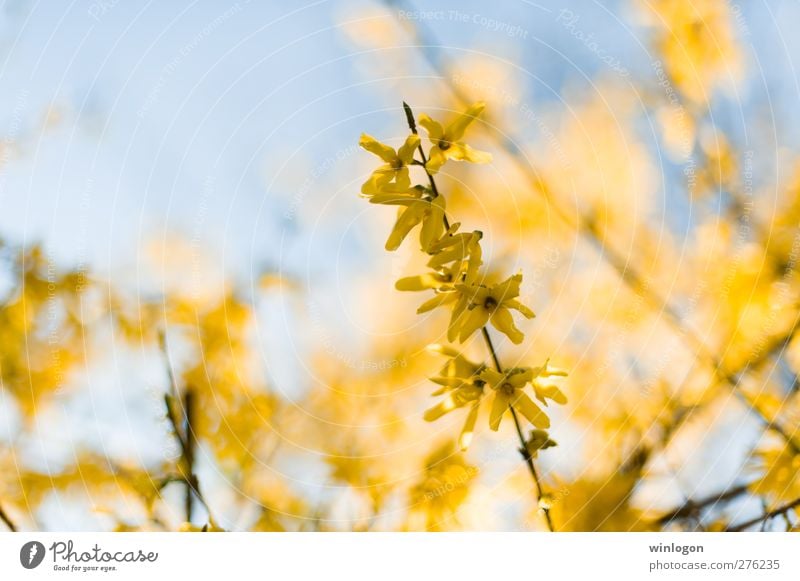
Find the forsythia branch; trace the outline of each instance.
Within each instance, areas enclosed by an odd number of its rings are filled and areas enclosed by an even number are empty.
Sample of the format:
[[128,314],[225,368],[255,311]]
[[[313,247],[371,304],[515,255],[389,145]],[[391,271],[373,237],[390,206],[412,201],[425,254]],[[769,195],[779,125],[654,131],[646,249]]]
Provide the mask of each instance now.
[[[780,425],[766,417],[739,389],[737,379],[724,371],[721,361],[709,350],[699,336],[682,322],[681,317],[667,299],[661,296],[644,281],[628,260],[605,243],[592,218],[581,213],[576,216],[567,213],[548,193],[547,188],[541,188],[541,179],[537,172],[531,170],[529,159],[516,142],[488,123],[488,133],[511,157],[534,187],[534,191],[541,193],[551,206],[556,216],[567,226],[583,236],[587,236],[601,250],[600,255],[618,274],[620,278],[632,291],[641,295],[655,312],[665,314],[664,319],[677,335],[686,339],[699,356],[712,365],[716,373],[731,389],[739,401],[769,429],[780,435],[794,449],[800,453],[800,447]],[[424,23],[405,20],[401,23],[410,28],[417,40],[416,45],[429,65],[439,74],[459,103],[468,103],[469,99],[463,90],[452,82],[445,59],[437,52],[437,48],[442,46]],[[384,0],[388,6],[412,6],[402,0]]]
[[[467,448],[472,438],[482,402],[491,399],[489,427],[497,432],[506,413],[512,416],[520,443],[520,451],[534,481],[537,500],[551,532],[554,527],[533,460],[539,452],[556,445],[546,431],[550,426],[550,418],[540,406],[549,406],[548,400],[558,404],[567,403],[563,392],[547,379],[566,376],[566,372],[549,366],[547,361],[539,367],[523,366],[503,368],[488,332],[490,324],[517,345],[524,341],[524,333],[516,326],[515,315],[531,320],[535,313],[519,300],[523,276],[520,271],[496,283],[495,272],[483,270],[482,231],[459,232],[461,224],[448,222],[446,200],[441,194],[434,177],[447,162],[489,163],[491,154],[473,148],[465,139],[466,130],[484,112],[485,104],[477,101],[445,125],[427,115],[420,115],[419,123],[426,131],[430,146],[428,153],[422,148],[416,120],[410,107],[402,103],[411,133],[397,150],[363,133],[359,145],[383,161],[361,186],[361,195],[373,204],[397,207],[397,219],[385,245],[386,250],[396,251],[412,231],[418,228],[420,250],[428,256],[428,271],[421,275],[401,278],[394,286],[400,291],[433,291],[433,296],[417,309],[419,315],[441,307],[450,311],[450,319],[446,335],[449,343],[464,343],[480,330],[495,366],[472,362],[453,347],[431,344],[430,349],[448,357],[446,365],[431,381],[441,387],[433,394],[444,398],[425,412],[425,420],[433,421],[458,408],[469,411],[458,441],[462,450]],[[422,166],[429,185],[412,184],[411,168]],[[520,423],[521,414],[535,427],[526,441]],[[418,150],[422,161],[414,159]],[[538,404],[529,396],[530,388]]]

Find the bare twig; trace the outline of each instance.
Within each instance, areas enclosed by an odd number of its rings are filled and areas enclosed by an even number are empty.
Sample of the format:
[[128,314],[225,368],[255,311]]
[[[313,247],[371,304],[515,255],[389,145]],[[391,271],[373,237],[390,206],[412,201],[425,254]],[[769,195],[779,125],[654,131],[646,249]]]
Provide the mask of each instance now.
[[191,522],[193,514],[194,499],[198,500],[203,506],[208,514],[209,522],[215,524],[210,507],[200,489],[199,482],[194,471],[196,446],[195,417],[196,407],[194,391],[191,386],[186,386],[181,401],[182,417],[179,417],[175,404],[179,392],[179,388],[173,371],[167,347],[165,334],[160,333],[159,340],[166,364],[168,376],[170,381],[170,392],[165,394],[164,398],[167,416],[175,436],[178,441],[181,453],[181,478],[187,488],[184,499],[184,510],[187,522]]
[[197,480],[194,473],[196,438],[194,432],[194,412],[195,408],[194,399],[194,393],[192,389],[187,388],[184,394],[185,432],[185,438],[186,442],[184,459],[186,464],[187,474],[185,501],[184,504],[187,522],[192,522],[193,504],[193,492],[197,487]]
[[684,504],[664,515],[657,520],[658,524],[665,525],[675,520],[679,520],[692,517],[698,514],[699,512],[709,508],[713,508],[720,504],[724,504],[734,500],[748,493],[748,485],[744,484],[735,486],[729,489],[708,496],[697,500],[689,499]]
[[800,506],[800,497],[791,502],[757,517],[735,526],[726,529],[727,532],[740,532],[752,526],[773,518],[777,516],[784,515],[799,506]]
[[17,532],[18,529],[13,521],[5,511],[0,504],[0,521],[2,521],[11,532]]

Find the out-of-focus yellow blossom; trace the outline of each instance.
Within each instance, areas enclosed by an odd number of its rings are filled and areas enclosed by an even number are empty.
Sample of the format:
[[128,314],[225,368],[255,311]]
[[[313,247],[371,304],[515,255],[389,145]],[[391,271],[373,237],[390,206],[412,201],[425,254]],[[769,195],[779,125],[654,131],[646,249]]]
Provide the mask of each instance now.
[[382,159],[385,163],[375,170],[370,177],[362,186],[361,191],[363,195],[370,196],[389,190],[395,192],[402,192],[410,188],[410,179],[408,166],[413,162],[415,149],[419,146],[420,140],[418,135],[413,134],[408,137],[403,145],[397,150],[378,141],[374,138],[366,134],[362,134],[359,143],[361,147]]
[[490,368],[486,368],[481,372],[480,378],[495,391],[490,414],[490,427],[494,432],[498,430],[503,416],[512,406],[519,411],[536,427],[542,429],[550,428],[550,421],[546,414],[536,405],[524,391],[525,386],[532,381],[534,376],[533,369],[526,367],[522,368],[518,367],[510,369],[502,373]]
[[735,185],[739,174],[739,167],[732,147],[722,132],[705,130],[702,135],[700,142],[701,148],[704,154],[704,162],[697,172],[695,187],[693,193],[698,196],[707,195],[718,196],[724,191],[728,190]]
[[792,501],[800,496],[800,454],[788,444],[769,447],[757,451],[754,457],[754,469],[762,475],[750,485],[750,489],[754,494],[766,496],[773,502],[781,502]]
[[454,521],[457,511],[466,500],[470,490],[470,485],[478,474],[478,469],[467,463],[462,454],[454,452],[450,444],[445,444],[437,449],[426,459],[424,472],[420,481],[410,491],[411,514],[408,527],[413,530],[423,530],[432,531],[451,530],[458,525]]
[[582,478],[555,492],[551,504],[551,514],[559,531],[582,531],[586,532],[613,531],[623,531],[628,532],[653,530],[657,528],[641,511],[631,504],[634,488],[639,480],[639,475],[634,472],[628,473],[616,472],[604,479]]
[[476,331],[490,322],[499,331],[506,334],[513,343],[520,344],[525,336],[515,325],[510,310],[516,310],[529,319],[536,315],[518,300],[523,275],[519,273],[499,283],[491,286],[479,285],[457,284],[456,289],[461,295],[458,303],[454,308],[448,332],[448,339],[453,342],[456,338],[463,343]]
[[486,103],[478,102],[469,107],[466,112],[462,114],[446,127],[424,114],[420,115],[419,124],[426,129],[429,138],[433,146],[430,150],[426,168],[429,173],[434,174],[450,159],[475,163],[489,163],[492,159],[491,154],[473,149],[462,141],[466,129],[483,111]]
[[694,149],[696,133],[695,120],[683,109],[666,105],[656,110],[656,116],[664,145],[667,152],[674,161],[683,162],[689,159]]
[[730,4],[724,0],[663,0],[656,2],[640,2],[647,22],[658,29],[655,46],[663,59],[665,68],[670,79],[687,98],[696,103],[703,103],[709,100],[716,88],[740,79],[742,68],[741,52],[732,27],[733,17]]

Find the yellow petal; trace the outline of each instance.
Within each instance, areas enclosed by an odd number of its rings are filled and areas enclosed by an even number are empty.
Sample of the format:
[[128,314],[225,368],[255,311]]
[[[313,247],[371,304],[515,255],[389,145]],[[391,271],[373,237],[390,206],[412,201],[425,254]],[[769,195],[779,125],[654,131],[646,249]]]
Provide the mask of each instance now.
[[481,307],[477,307],[468,312],[459,332],[459,341],[463,343],[465,341],[476,331],[485,325],[489,318],[490,314],[487,310]]
[[429,157],[425,166],[427,172],[431,174],[436,174],[445,163],[447,160],[447,155],[437,146],[430,148]]
[[448,126],[445,133],[447,138],[451,141],[457,141],[461,139],[467,127],[476,120],[476,119],[485,109],[485,102],[477,102],[472,105],[454,121]]
[[407,167],[403,167],[395,171],[393,189],[400,191],[406,191],[411,188],[411,184],[410,180],[409,171]]
[[417,310],[417,314],[422,314],[447,303],[451,301],[455,298],[453,293],[440,293],[423,303]]
[[456,160],[482,164],[491,162],[493,158],[490,153],[473,149],[469,145],[462,143],[454,143],[448,151],[449,157]]
[[429,273],[421,275],[401,278],[395,284],[395,288],[400,291],[420,291],[430,289],[438,288],[441,284],[435,274]]
[[553,385],[546,385],[534,384],[534,390],[538,399],[546,405],[546,399],[549,399],[556,403],[563,405],[567,403],[567,398],[557,386]]
[[432,142],[438,141],[444,136],[444,128],[440,123],[432,119],[426,114],[421,114],[418,121],[419,125],[425,129]]
[[441,195],[431,201],[427,216],[423,219],[423,225],[420,234],[420,243],[423,250],[427,252],[431,245],[443,235],[445,227],[444,222],[445,199]]
[[518,297],[520,292],[520,287],[522,280],[522,273],[517,273],[494,287],[492,294],[499,304],[500,303]]
[[370,177],[362,186],[361,193],[367,196],[382,192],[384,188],[391,180],[393,176],[393,172],[386,169],[389,166],[383,166],[372,173]]
[[524,339],[524,334],[515,326],[512,315],[509,310],[503,307],[497,307],[491,317],[491,323],[497,330],[507,335],[512,342],[519,345]]
[[439,385],[456,388],[464,384],[464,379],[457,377],[453,377],[435,376],[428,379],[431,380],[430,381]]
[[490,428],[494,431],[498,430],[503,415],[508,408],[508,399],[500,393],[496,393],[494,397],[490,414]]
[[419,135],[413,134],[408,137],[403,145],[397,150],[398,157],[407,165],[413,161],[414,154],[420,143]]
[[466,451],[471,443],[478,414],[480,402],[480,399],[472,405],[468,414],[463,428],[459,437],[459,446],[462,451]]
[[362,134],[359,143],[360,146],[371,153],[375,154],[387,163],[392,163],[397,158],[397,154],[393,148],[381,143],[371,136],[367,134]]
[[451,395],[449,396],[425,412],[423,416],[425,420],[430,422],[436,420],[457,407]]
[[424,216],[425,204],[421,208],[418,204],[409,207],[402,212],[398,218],[388,239],[385,246],[386,250],[393,251],[397,249],[412,229],[421,222]]
[[505,380],[506,376],[500,373],[495,370],[490,368],[486,368],[481,372],[480,377],[491,386],[496,386]]
[[530,319],[535,317],[535,314],[532,310],[515,299],[513,299],[504,301],[504,306],[508,308],[517,310],[527,318]]
[[452,313],[448,328],[448,341],[452,342],[457,339],[460,329],[463,324],[465,318],[469,313],[466,311],[467,301],[462,295],[455,306]]
[[546,414],[530,399],[528,395],[523,392],[519,391],[512,405],[517,409],[537,428],[546,429],[550,427],[550,421]]

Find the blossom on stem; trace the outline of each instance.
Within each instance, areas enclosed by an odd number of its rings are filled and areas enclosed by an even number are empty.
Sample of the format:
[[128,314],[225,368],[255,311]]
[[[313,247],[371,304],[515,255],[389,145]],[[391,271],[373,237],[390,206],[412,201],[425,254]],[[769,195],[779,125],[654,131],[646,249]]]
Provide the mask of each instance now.
[[361,147],[382,159],[385,163],[375,170],[370,177],[362,186],[361,191],[363,195],[368,196],[388,191],[395,193],[410,189],[410,179],[408,167],[414,161],[413,156],[420,142],[419,136],[414,134],[410,135],[402,146],[397,150],[378,141],[374,138],[366,134],[362,134],[359,143]]
[[424,127],[433,146],[429,153],[429,157],[425,167],[429,174],[436,174],[448,159],[478,163],[489,163],[492,159],[491,154],[473,149],[461,140],[467,128],[485,110],[485,103],[477,102],[471,106],[455,120],[445,127],[440,123],[423,114],[419,118],[419,125]]
[[447,337],[451,342],[457,339],[463,343],[476,331],[490,322],[499,331],[507,335],[512,342],[519,345],[525,336],[515,325],[510,310],[516,310],[529,319],[536,315],[518,300],[523,274],[518,273],[499,283],[491,286],[481,285],[457,284],[456,289],[462,296],[453,311]]
[[424,417],[425,421],[434,421],[453,410],[468,406],[470,408],[458,440],[460,449],[466,450],[471,442],[484,389],[484,380],[479,376],[486,365],[475,363],[469,360],[456,350],[446,346],[438,345],[431,345],[429,350],[449,356],[448,360],[438,376],[432,377],[431,381],[441,386],[433,395],[445,395],[444,399],[425,412]]
[[525,386],[533,380],[533,370],[529,367],[514,367],[502,373],[490,368],[485,368],[479,376],[494,390],[494,397],[490,414],[490,428],[496,432],[499,428],[503,415],[512,407],[528,419],[535,427],[543,429],[549,428],[550,421],[546,414],[530,398],[524,391]]

